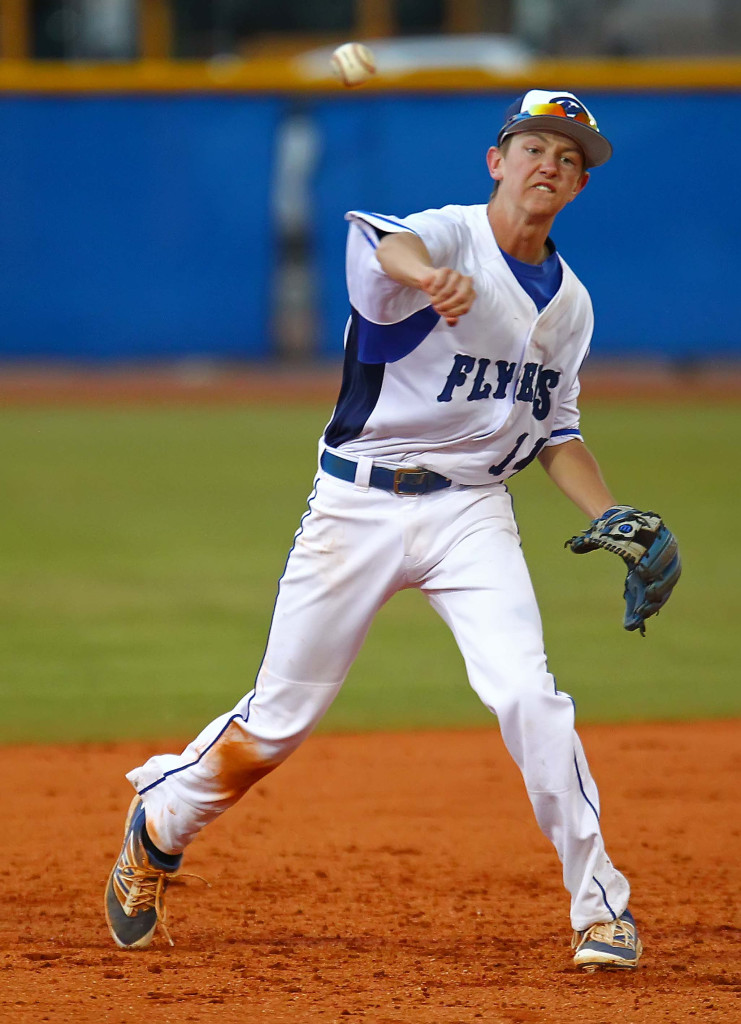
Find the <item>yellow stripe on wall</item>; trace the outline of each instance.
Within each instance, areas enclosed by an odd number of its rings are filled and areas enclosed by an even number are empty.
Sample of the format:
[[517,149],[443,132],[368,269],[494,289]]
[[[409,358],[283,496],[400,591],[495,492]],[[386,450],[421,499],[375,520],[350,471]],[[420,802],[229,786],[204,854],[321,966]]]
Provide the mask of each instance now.
[[248,61],[233,60],[206,62],[147,60],[124,64],[105,64],[0,60],[0,93],[50,94],[99,93],[289,93],[298,92],[346,94],[351,95],[400,91],[419,93],[439,91],[452,93],[500,90],[518,90],[540,86],[625,92],[641,90],[675,90],[728,91],[741,90],[741,58],[682,60],[589,59],[535,61],[520,73],[501,74],[472,68],[421,70],[400,74],[384,73],[382,66],[377,77],[358,90],[343,90],[329,74],[325,77],[309,78],[294,60],[258,58]]

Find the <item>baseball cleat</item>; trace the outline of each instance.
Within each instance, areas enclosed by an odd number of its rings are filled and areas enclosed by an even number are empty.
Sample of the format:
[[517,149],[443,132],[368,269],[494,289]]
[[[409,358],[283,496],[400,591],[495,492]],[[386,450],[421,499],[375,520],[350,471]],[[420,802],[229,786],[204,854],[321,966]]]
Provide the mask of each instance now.
[[169,858],[170,867],[158,862],[144,847],[143,836],[145,818],[144,805],[137,794],[132,801],[127,814],[122,850],[108,880],[105,895],[105,910],[108,927],[115,942],[121,949],[143,949],[150,944],[159,925],[170,945],[174,944],[165,925],[166,913],[164,899],[166,888],[179,866],[181,858]]
[[582,932],[574,932],[572,946],[575,950],[574,962],[576,966],[588,972],[604,969],[632,969],[636,967],[643,951],[632,914],[627,908],[620,917],[613,921],[605,923],[597,923]]

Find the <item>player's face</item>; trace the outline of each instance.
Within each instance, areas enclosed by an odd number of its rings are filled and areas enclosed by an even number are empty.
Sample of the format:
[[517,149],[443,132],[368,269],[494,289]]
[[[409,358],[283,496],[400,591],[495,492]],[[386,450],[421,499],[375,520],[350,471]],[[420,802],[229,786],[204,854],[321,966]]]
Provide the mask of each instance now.
[[584,157],[580,148],[567,136],[551,132],[534,131],[517,133],[510,137],[509,144],[500,148],[492,147],[487,155],[487,161],[492,178],[498,182],[497,201],[509,200],[533,216],[553,217],[566,205],[573,200],[587,183],[589,176],[584,167]]

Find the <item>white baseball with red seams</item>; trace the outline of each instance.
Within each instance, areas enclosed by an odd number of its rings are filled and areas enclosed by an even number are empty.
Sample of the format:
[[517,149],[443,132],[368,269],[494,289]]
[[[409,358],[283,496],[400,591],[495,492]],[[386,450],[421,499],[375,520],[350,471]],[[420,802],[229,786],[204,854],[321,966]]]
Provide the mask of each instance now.
[[363,44],[355,42],[349,42],[335,49],[331,57],[330,62],[333,73],[344,86],[351,87],[363,84],[372,78],[376,72],[376,60],[371,50]]

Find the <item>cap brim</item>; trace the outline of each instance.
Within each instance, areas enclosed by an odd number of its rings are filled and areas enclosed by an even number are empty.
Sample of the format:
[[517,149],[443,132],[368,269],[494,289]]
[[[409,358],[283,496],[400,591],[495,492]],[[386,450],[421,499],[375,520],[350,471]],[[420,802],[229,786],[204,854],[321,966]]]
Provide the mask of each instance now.
[[516,133],[540,130],[559,133],[573,139],[580,147],[584,153],[587,167],[600,166],[609,160],[613,151],[611,143],[603,136],[587,125],[569,118],[539,114],[524,119],[501,131],[498,140],[499,145],[507,137]]

